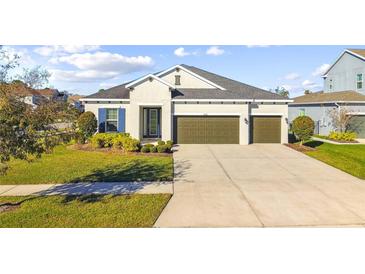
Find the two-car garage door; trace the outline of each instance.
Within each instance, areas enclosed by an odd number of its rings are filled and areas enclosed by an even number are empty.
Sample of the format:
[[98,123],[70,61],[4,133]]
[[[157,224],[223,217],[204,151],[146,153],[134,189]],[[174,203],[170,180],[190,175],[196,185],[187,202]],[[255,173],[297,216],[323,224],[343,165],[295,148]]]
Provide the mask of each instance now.
[[[174,141],[179,144],[239,144],[239,140],[240,136],[239,132],[240,124],[240,118],[237,116],[174,116]],[[252,116],[250,123],[250,143],[281,143],[281,117],[277,116]]]
[[239,144],[239,117],[229,116],[177,116],[174,120],[174,130],[175,128],[174,136],[176,143],[185,144]]

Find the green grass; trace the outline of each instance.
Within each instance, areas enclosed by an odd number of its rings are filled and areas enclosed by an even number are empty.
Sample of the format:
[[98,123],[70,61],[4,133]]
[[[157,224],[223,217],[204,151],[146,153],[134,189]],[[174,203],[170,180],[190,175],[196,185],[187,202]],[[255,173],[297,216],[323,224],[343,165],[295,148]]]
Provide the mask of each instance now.
[[74,150],[65,146],[57,146],[52,154],[46,154],[33,162],[29,162],[20,160],[12,160],[9,164],[10,168],[5,176],[0,176],[0,184],[36,184],[59,183],[82,182],[104,182],[139,181],[172,180],[173,176],[173,172],[172,157],[152,156],[120,155],[122,154],[91,151]]
[[13,210],[0,213],[0,227],[5,227],[18,228],[22,227],[61,228],[72,228],[77,227],[81,228],[92,227],[152,227],[163,209],[172,195],[166,194],[155,194],[153,195],[147,195],[115,196],[110,195],[104,196],[100,195],[80,196],[65,196],[19,197],[0,197],[0,204],[21,202],[19,207]]
[[346,172],[361,179],[365,179],[365,145],[340,145],[318,142],[320,141],[311,141],[304,144],[308,146],[314,147],[317,149],[314,151],[309,151],[304,153],[314,158],[324,162],[330,165]]

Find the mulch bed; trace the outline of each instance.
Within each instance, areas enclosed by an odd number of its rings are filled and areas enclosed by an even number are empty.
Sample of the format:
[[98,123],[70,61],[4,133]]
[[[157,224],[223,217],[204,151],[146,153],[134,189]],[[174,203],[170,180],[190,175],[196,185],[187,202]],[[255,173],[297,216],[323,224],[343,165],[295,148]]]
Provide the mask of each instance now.
[[301,146],[298,144],[294,144],[288,143],[290,144],[284,144],[287,146],[291,148],[300,152],[314,151],[317,149],[307,146],[303,145]]
[[144,156],[151,157],[155,156],[170,157],[172,156],[172,152],[168,153],[152,153],[132,152],[126,152],[120,149],[110,148],[95,148],[93,147],[89,144],[73,144],[75,145],[71,145],[68,147],[75,150],[92,151],[101,152],[105,153],[123,155],[127,155]]
[[11,211],[18,209],[21,206],[18,204],[15,205],[11,204],[3,204],[5,205],[0,205],[0,213]]

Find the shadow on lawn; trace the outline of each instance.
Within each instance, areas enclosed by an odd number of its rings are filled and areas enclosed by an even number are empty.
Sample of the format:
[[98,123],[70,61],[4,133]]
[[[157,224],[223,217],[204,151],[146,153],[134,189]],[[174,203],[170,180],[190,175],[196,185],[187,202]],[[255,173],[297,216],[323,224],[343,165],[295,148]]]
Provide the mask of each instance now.
[[66,183],[85,182],[119,182],[128,181],[126,182],[135,181],[151,181],[172,180],[172,174],[169,174],[169,169],[163,164],[149,163],[145,161],[140,160],[136,160],[122,165],[113,165],[99,169],[95,169],[88,175],[76,178]]

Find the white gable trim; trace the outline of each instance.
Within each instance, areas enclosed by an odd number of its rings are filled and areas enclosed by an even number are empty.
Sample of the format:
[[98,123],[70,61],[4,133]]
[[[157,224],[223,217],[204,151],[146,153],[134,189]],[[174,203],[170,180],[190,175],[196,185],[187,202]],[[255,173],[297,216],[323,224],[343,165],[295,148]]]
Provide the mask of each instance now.
[[332,69],[332,68],[342,57],[345,53],[347,53],[351,55],[355,56],[360,59],[364,61],[365,61],[365,57],[362,56],[355,53],[351,51],[346,49],[335,61],[324,74],[325,75],[322,75],[323,78],[327,77],[328,72]]
[[175,66],[169,68],[157,74],[157,76],[159,76],[163,75],[168,72],[176,69],[177,68],[182,70],[203,81],[221,90],[226,90],[226,89],[218,85],[203,77],[193,72],[186,68],[179,65],[175,65]]
[[149,74],[136,80],[126,85],[125,87],[128,88],[135,86],[147,79],[150,78],[151,78],[160,82],[163,84],[164,84],[173,89],[175,89],[175,86],[174,86],[158,77],[152,74]]

